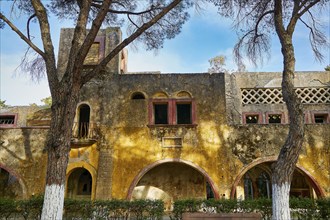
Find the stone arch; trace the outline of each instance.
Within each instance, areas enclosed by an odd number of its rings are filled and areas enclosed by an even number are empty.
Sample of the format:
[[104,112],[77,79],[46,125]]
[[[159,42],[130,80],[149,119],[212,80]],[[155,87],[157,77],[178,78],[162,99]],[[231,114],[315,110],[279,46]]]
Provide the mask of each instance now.
[[157,92],[151,97],[156,98],[169,98],[169,96],[166,92],[162,91],[158,91],[160,92]]
[[134,189],[145,174],[146,174],[151,170],[156,167],[163,164],[177,162],[175,163],[180,163],[188,166],[198,171],[206,180],[209,184],[213,192],[216,199],[219,199],[219,193],[216,187],[215,188],[215,184],[211,178],[204,169],[197,165],[189,161],[184,160],[176,158],[172,158],[174,159],[167,159],[159,160],[151,164],[150,164],[141,170],[136,176],[132,182],[129,188],[126,199],[131,200],[132,198],[133,191]]
[[21,188],[22,193],[21,197],[23,198],[21,199],[25,199],[28,198],[27,192],[27,188],[26,185],[22,179],[19,174],[18,174],[14,171],[6,166],[0,163],[0,169],[2,169],[9,173],[10,175],[14,176],[17,180]]
[[[94,200],[95,198],[96,187],[96,183],[97,173],[95,168],[89,164],[85,162],[81,161],[80,162],[70,163],[68,165],[66,173],[66,183],[68,183],[69,178],[73,171],[74,172],[76,169],[81,168],[86,169],[90,174],[92,178],[92,184],[91,199]],[[67,193],[67,189],[65,192]]]
[[[246,165],[236,177],[231,190],[230,199],[234,199],[236,191],[236,188],[243,177],[247,172],[248,171],[252,168],[263,163],[270,162],[274,162],[277,160],[277,156],[272,156],[270,157],[260,158],[253,161],[250,164]],[[298,165],[296,165],[296,169],[308,180],[315,192],[318,197],[323,198],[325,197],[325,194],[323,190],[319,185],[315,179],[307,170],[302,167]]]
[[137,91],[135,92],[134,92],[130,95],[130,99],[133,100],[141,100],[146,99],[146,96],[143,92]]
[[187,91],[180,91],[175,94],[175,98],[191,99],[192,97],[191,93]]

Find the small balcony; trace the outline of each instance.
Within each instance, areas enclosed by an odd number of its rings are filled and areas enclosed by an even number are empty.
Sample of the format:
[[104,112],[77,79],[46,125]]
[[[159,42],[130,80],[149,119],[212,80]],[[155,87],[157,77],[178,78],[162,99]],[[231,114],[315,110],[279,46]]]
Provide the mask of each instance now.
[[94,144],[95,143],[97,139],[96,130],[96,125],[95,123],[83,122],[75,122],[73,126],[72,132],[71,145],[72,148],[77,148]]

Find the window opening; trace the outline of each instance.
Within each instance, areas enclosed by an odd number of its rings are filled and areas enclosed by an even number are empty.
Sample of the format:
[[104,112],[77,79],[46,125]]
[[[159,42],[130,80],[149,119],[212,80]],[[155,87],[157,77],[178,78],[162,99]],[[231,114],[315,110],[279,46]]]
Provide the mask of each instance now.
[[317,123],[326,123],[327,121],[327,114],[317,114],[319,115],[314,115],[314,122]]
[[90,117],[90,107],[88,105],[84,104],[80,106],[79,121],[79,137],[82,138],[87,138],[88,136],[89,127]]
[[258,196],[261,197],[267,198],[271,198],[270,182],[270,178],[267,173],[263,172],[262,172],[258,178],[257,180],[258,192]]
[[155,102],[154,107],[154,116],[155,124],[168,124],[168,104],[166,103],[156,104]]
[[207,180],[206,182],[206,189],[207,199],[214,199],[215,198],[214,193],[210,184]]
[[100,44],[99,42],[94,42],[91,46],[89,51],[84,61],[84,65],[94,65],[98,63],[99,62],[99,58]]
[[132,99],[136,100],[139,99],[145,99],[145,97],[142,93],[138,92],[139,93],[135,93],[132,95]]
[[244,189],[245,199],[253,199],[253,186],[251,178],[247,175],[246,176],[244,179]]
[[177,115],[177,124],[192,124],[191,111],[191,104],[189,103],[187,104],[178,104],[176,105]]
[[9,115],[5,116],[0,116],[0,124],[5,125],[10,125],[15,124],[15,116],[13,115]]
[[244,116],[246,117],[246,124],[257,124],[259,120],[259,115],[248,115]]
[[280,124],[281,122],[281,115],[279,114],[271,114],[269,115],[268,116],[268,123],[271,124],[271,123]]

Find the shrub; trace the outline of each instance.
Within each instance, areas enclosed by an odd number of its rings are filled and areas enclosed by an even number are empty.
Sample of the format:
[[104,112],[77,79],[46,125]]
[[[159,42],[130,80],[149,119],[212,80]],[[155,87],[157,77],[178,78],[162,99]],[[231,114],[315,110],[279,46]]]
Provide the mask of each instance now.
[[[93,219],[127,219],[132,218],[138,220],[150,219],[151,220],[157,220],[161,219],[164,213],[164,205],[162,201],[158,200],[153,201],[151,200],[139,200],[133,201],[119,200],[97,201],[83,200],[65,199],[64,206],[64,219],[68,220]],[[28,219],[40,219],[42,209],[43,199],[42,197],[36,197],[26,200],[20,200],[4,199],[0,198],[0,219],[17,219],[21,218]]]
[[[182,214],[185,212],[193,212],[216,213],[238,213],[236,212],[246,213],[257,212],[262,214],[263,219],[271,219],[272,213],[272,203],[271,199],[259,198],[260,199],[238,201],[236,200],[190,200],[180,200],[174,202],[174,208],[172,213],[170,217],[172,219],[182,219]],[[297,219],[304,219],[308,220],[313,219],[330,219],[330,199],[320,199],[316,200],[304,198],[290,198],[290,202],[291,214],[292,218]]]

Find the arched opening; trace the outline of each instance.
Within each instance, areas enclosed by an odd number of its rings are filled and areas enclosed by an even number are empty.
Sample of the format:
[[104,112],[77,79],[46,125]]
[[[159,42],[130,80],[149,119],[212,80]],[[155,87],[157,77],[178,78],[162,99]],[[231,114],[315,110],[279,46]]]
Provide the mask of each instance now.
[[81,104],[79,108],[79,124],[78,137],[81,138],[88,138],[90,122],[90,107],[86,104]]
[[138,100],[145,99],[145,97],[143,93],[139,92],[134,92],[131,97],[132,100]]
[[[272,193],[271,176],[272,176],[271,169],[272,161],[255,164],[255,166],[251,166],[242,173],[235,182],[232,192],[232,197],[239,199],[243,199],[268,198],[272,198],[271,191]],[[309,198],[322,197],[322,193],[314,180],[301,169],[300,168],[296,168],[293,174],[290,191],[290,197],[300,197]]]
[[13,175],[6,170],[0,167],[0,198],[23,199],[23,190],[20,184],[18,179]]
[[68,179],[67,186],[66,194],[68,198],[83,199],[91,199],[92,189],[92,177],[88,170],[87,170],[83,168],[76,168],[70,175]]
[[259,167],[255,167],[251,169],[245,174],[243,179],[240,184],[245,186],[244,187],[244,197],[245,199],[264,198],[271,198],[271,178],[268,172]]
[[313,198],[315,194],[311,185],[307,179],[305,177],[299,170],[295,170],[293,174],[293,176],[290,189],[290,197],[294,197]]
[[217,193],[214,189],[214,184],[206,173],[189,164],[177,161],[168,161],[164,162],[158,162],[146,168],[136,177],[131,186],[128,195],[128,199],[160,199],[164,201],[166,210],[171,210],[173,201],[180,199],[193,198],[197,199],[218,198]]

